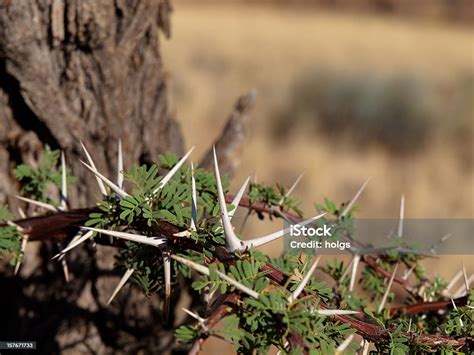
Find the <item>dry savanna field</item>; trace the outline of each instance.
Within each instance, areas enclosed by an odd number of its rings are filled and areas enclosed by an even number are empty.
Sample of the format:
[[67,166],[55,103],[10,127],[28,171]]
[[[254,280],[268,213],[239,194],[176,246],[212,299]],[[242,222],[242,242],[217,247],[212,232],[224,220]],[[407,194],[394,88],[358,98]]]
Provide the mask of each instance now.
[[[472,154],[473,141],[463,142],[462,155],[451,139],[430,132],[430,142],[420,150],[400,157],[375,146],[360,150],[339,140],[331,140],[323,134],[305,134],[305,126],[299,126],[281,143],[270,134],[278,113],[291,99],[291,91],[295,81],[311,72],[371,72],[381,76],[402,74],[414,77],[424,85],[443,89],[463,79],[468,80],[467,93],[472,96],[473,53],[472,28],[466,26],[383,17],[331,13],[316,9],[310,10],[241,5],[192,5],[179,3],[174,7],[172,40],[164,42],[164,62],[169,71],[173,90],[172,102],[189,144],[197,144],[198,154],[207,148],[206,142],[218,135],[236,98],[253,87],[258,91],[257,103],[252,116],[250,141],[245,151],[240,172],[233,182],[235,187],[249,174],[253,173],[266,182],[281,181],[290,184],[302,172],[306,173],[295,194],[305,197],[303,206],[306,211],[327,196],[338,202],[345,201],[369,175],[372,181],[361,200],[360,217],[394,217],[397,213],[400,195],[406,194],[406,217],[428,218],[432,217],[461,218],[474,216],[474,198]],[[456,112],[448,111],[445,116],[427,123],[426,128],[457,120]],[[463,114],[472,129],[472,101],[468,102]]]
[[[240,171],[232,183],[234,191],[249,174],[256,174],[259,181],[292,183],[302,171],[305,176],[294,193],[303,200],[303,210],[311,215],[315,202],[321,202],[326,195],[338,203],[348,200],[367,177],[372,178],[360,201],[359,216],[369,218],[397,218],[401,194],[406,194],[406,218],[470,218],[474,217],[473,121],[473,84],[474,64],[473,28],[466,25],[440,23],[432,21],[324,11],[316,8],[310,9],[230,4],[223,5],[203,4],[178,3],[174,6],[172,39],[163,43],[164,63],[169,72],[173,93],[172,102],[189,145],[197,144],[197,156],[208,148],[207,142],[218,135],[236,98],[254,87],[258,91],[257,103],[252,115],[250,140],[245,150]],[[425,122],[422,128],[428,142],[420,148],[401,155],[382,148],[377,143],[361,148],[321,132],[310,132],[290,114],[286,119],[296,126],[282,141],[274,137],[273,129],[285,108],[291,106],[295,82],[313,73],[324,75],[328,73],[375,73],[375,77],[411,77],[434,94],[428,97],[428,105],[436,114]],[[449,278],[459,269],[460,261],[457,257],[443,257],[443,271],[439,268],[439,260],[427,261],[426,266],[438,265],[433,271]],[[442,133],[461,121],[468,139],[457,140]],[[251,220],[246,234],[260,234],[274,227]],[[473,256],[463,256],[470,273],[474,270]],[[464,99],[462,108],[454,101],[460,96]],[[272,254],[276,255],[282,250],[275,244]],[[418,137],[411,138],[416,145]],[[209,350],[215,350],[211,342]]]

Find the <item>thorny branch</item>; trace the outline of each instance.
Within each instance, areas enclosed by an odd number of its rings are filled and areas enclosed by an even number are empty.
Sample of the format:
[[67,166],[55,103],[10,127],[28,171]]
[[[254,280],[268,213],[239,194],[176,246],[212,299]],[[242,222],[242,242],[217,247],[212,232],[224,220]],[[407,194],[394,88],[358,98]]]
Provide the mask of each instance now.
[[[13,222],[20,226],[29,237],[30,241],[43,241],[50,240],[59,241],[64,240],[75,234],[96,208],[87,209],[73,210],[65,212],[56,212],[49,215],[17,220]],[[371,342],[384,342],[389,340],[389,331],[364,319],[360,319],[356,316],[334,315],[335,319],[341,322],[349,324],[360,335]],[[171,248],[201,250],[205,247],[189,239],[173,236],[184,229],[165,221],[160,221],[154,232],[164,236],[169,240]],[[402,332],[413,343],[435,347],[444,346],[463,346],[474,341],[469,338],[455,338],[447,336],[433,335],[419,335],[414,333]],[[398,312],[404,312],[410,314],[446,309],[451,309],[451,301],[442,301],[440,302],[423,302],[404,307],[393,308],[388,312],[392,316]],[[231,304],[236,304],[242,295],[238,292],[229,295],[226,300],[213,311],[207,320],[207,324],[210,329],[228,314],[227,309]],[[286,286],[289,276],[271,264],[266,264],[262,268],[268,278],[280,286]],[[251,204],[247,199],[242,199],[240,206],[245,207],[260,213],[266,213],[278,216],[272,207],[261,204]],[[224,248],[217,248],[214,257],[219,261],[229,263],[235,260],[234,254],[229,252]],[[372,257],[363,258],[368,266],[372,267],[386,277],[388,273],[378,265]],[[289,339],[291,344],[301,346],[305,349],[309,349],[297,334],[292,333]],[[208,333],[202,333],[201,337],[193,344],[191,353],[196,353],[207,337]],[[467,296],[455,300],[455,304],[460,306],[466,304]],[[97,242],[110,245],[108,239],[97,238]],[[288,216],[298,221],[301,217],[284,212]],[[399,279],[399,283],[403,286],[408,287],[408,283],[404,279]],[[114,242],[114,246],[120,246],[121,242]],[[232,200],[232,196],[226,196],[226,200]],[[326,306],[321,302],[320,306],[323,310]]]

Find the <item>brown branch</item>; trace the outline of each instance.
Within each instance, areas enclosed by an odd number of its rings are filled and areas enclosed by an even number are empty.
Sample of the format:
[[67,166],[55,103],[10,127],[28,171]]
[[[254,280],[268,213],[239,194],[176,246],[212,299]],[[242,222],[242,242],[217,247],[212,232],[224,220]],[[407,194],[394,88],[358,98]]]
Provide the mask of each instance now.
[[[234,174],[238,167],[246,139],[249,114],[254,105],[256,96],[256,92],[253,90],[238,99],[219,138],[214,143],[217,153],[220,170],[230,176]],[[200,164],[201,167],[208,170],[212,170],[214,160],[212,146],[205,155]]]
[[[299,216],[287,211],[283,211],[275,207],[266,204],[262,202],[257,202],[252,204],[248,198],[242,198],[239,204],[240,207],[243,207],[261,214],[266,214],[277,217],[281,217],[282,214],[288,218],[296,223],[303,221],[306,218]],[[361,256],[361,261],[365,263],[374,270],[381,275],[385,277],[390,277],[391,273],[382,268],[376,260],[376,259],[372,257],[367,255]],[[395,275],[394,281],[404,287],[408,292],[413,293],[407,280]],[[233,200],[234,196],[230,195],[226,195],[226,202],[230,204]]]
[[[399,313],[411,315],[419,313],[424,313],[434,311],[444,310],[453,308],[453,304],[451,300],[446,301],[424,302],[398,307],[394,307],[390,309],[388,314],[390,318]],[[468,297],[464,296],[453,300],[456,306],[462,307],[468,305]]]
[[[60,212],[45,216],[23,219],[14,222],[23,228],[25,233],[29,234],[32,241],[57,240],[62,240],[75,234],[80,226],[87,220],[90,213],[96,209],[73,210],[66,212]],[[389,340],[388,330],[382,328],[366,319],[362,319],[352,316],[337,315],[334,319],[348,324],[366,339],[375,342],[385,342]],[[179,250],[187,249],[202,250],[205,246],[187,238],[175,237],[175,233],[182,231],[179,227],[165,221],[160,221],[154,232],[167,237],[170,241],[170,245]],[[469,340],[462,338],[457,339],[450,337],[435,335],[415,335],[411,333],[403,333],[415,342],[433,347],[446,346],[464,346]],[[283,287],[287,282],[289,276],[269,263],[261,269],[269,279]],[[433,310],[442,307],[447,307],[446,302],[435,302],[408,306],[403,309],[393,309],[393,314],[399,311],[404,311],[410,314]],[[232,293],[224,303],[217,308],[208,321],[210,328],[227,314],[226,311],[228,304],[238,300],[241,296],[237,293]],[[227,263],[231,262],[236,258],[223,247],[218,247],[214,257],[218,260]],[[290,336],[291,342],[308,349],[299,335],[295,333]],[[204,340],[197,340],[193,347],[199,349]],[[249,205],[252,209],[257,208],[263,211],[264,206]],[[325,304],[320,304],[320,308],[326,308]]]

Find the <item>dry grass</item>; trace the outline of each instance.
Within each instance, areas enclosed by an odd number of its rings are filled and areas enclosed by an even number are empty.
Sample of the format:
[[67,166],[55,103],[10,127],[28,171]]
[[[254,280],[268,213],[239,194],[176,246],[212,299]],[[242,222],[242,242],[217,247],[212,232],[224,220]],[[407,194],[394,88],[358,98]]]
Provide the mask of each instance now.
[[[320,202],[326,195],[338,202],[348,200],[369,175],[372,179],[360,202],[360,217],[397,217],[401,193],[406,193],[406,218],[470,218],[474,217],[474,171],[471,160],[460,160],[455,148],[438,138],[422,153],[402,158],[393,156],[380,149],[372,148],[362,153],[349,146],[331,142],[319,136],[310,137],[304,132],[294,132],[289,144],[278,145],[268,134],[268,128],[275,118],[274,114],[290,97],[289,91],[295,79],[315,68],[341,71],[372,70],[378,73],[411,73],[433,85],[445,85],[473,71],[472,29],[433,23],[415,23],[396,19],[328,13],[313,9],[308,11],[258,6],[230,5],[177,4],[173,18],[173,39],[164,44],[164,60],[172,78],[174,107],[181,122],[188,144],[197,144],[197,155],[204,152],[219,133],[236,98],[251,88],[257,88],[259,95],[253,117],[250,141],[245,151],[240,171],[233,184],[235,190],[248,174],[256,173],[259,179],[270,183],[279,181],[290,184],[302,171],[306,174],[294,194],[304,200],[304,208],[309,214],[315,202]],[[443,257],[443,269],[439,269],[439,260],[428,261],[427,265],[434,275],[437,271],[449,279],[460,269],[460,257]],[[251,221],[244,234],[257,235],[278,227]],[[219,341],[206,344],[206,354],[231,349]],[[472,255],[463,258],[470,272],[474,271]],[[281,248],[266,248],[265,252],[278,256]]]
[[288,91],[295,79],[307,71],[315,68],[339,70],[371,70],[381,73],[412,73],[431,82],[442,84],[453,80],[461,75],[473,72],[472,29],[432,23],[407,22],[397,19],[327,13],[312,9],[308,11],[238,5],[178,5],[174,17],[174,31],[172,40],[164,44],[165,62],[171,74],[174,91],[174,106],[181,121],[187,141],[198,144],[198,154],[207,148],[207,142],[218,134],[236,97],[254,86],[260,94],[253,119],[251,137],[236,184],[248,174],[256,171],[258,178],[270,182],[278,180],[289,184],[302,170],[306,174],[296,193],[305,197],[305,209],[310,209],[313,201],[320,201],[326,195],[339,202],[347,199],[368,176],[373,177],[370,187],[361,201],[362,209],[360,215],[368,217],[396,217],[399,197],[404,192],[407,197],[407,217],[474,217],[473,169],[455,157],[457,152],[438,140],[427,151],[406,159],[395,158],[375,148],[362,154],[350,147],[329,143],[321,137],[308,139],[307,135],[295,133],[291,143],[279,147],[267,134],[268,124],[273,119],[272,114],[288,97]]

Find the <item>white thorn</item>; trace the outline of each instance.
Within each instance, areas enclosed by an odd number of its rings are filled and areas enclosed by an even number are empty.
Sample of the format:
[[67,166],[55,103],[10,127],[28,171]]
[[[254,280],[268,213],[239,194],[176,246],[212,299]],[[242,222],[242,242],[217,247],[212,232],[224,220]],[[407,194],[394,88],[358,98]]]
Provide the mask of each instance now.
[[292,225],[289,227],[280,230],[271,234],[257,238],[243,241],[243,245],[246,247],[257,247],[266,244],[279,238],[290,232],[295,225],[303,226],[312,222],[324,216],[327,213],[323,213],[296,224]]
[[11,227],[15,227],[17,230],[19,232],[23,234],[25,233],[25,232],[24,228],[23,228],[19,225],[16,223],[12,221],[6,221],[7,225]]
[[149,245],[157,247],[161,245],[167,243],[165,238],[148,237],[141,235],[134,234],[123,232],[113,231],[93,228],[87,227],[81,227],[81,228],[92,231],[104,234],[123,239],[131,241]]
[[191,236],[191,232],[188,230],[183,230],[185,231],[178,232],[173,234],[173,236],[180,237],[189,237]]
[[191,311],[183,307],[182,306],[182,310],[192,317],[193,318],[197,320],[201,323],[204,323],[206,320],[198,315],[198,314]]
[[71,241],[67,246],[51,259],[55,259],[62,256],[66,253],[82,243],[86,240],[92,237],[93,233],[93,231],[89,231],[83,235],[77,234]]
[[80,162],[87,167],[95,176],[101,180],[107,185],[122,198],[129,196],[129,194],[115,184],[92,167],[86,163],[82,161]]
[[405,273],[402,277],[403,280],[408,280],[409,277],[416,267],[416,263],[414,263],[412,267],[408,270]]
[[406,196],[402,195],[400,205],[399,223],[398,228],[398,236],[401,237],[403,236],[403,226],[404,220],[405,202],[405,197]]
[[364,344],[362,352],[362,355],[367,355],[369,354],[370,342],[369,342],[365,340],[364,339]]
[[[76,242],[83,236],[80,232],[73,237],[66,247],[66,248],[61,251],[50,259],[53,260],[57,258],[60,261],[65,258],[66,254],[64,252],[65,249],[70,246],[77,243]],[[93,232],[90,231],[86,233],[91,233],[92,236]]]
[[14,273],[15,277],[18,273],[21,265],[21,261],[18,261],[15,266]]
[[462,268],[464,279],[464,283],[466,291],[466,294],[469,294],[469,285],[470,283],[467,274],[465,266],[464,261],[462,261]]
[[353,291],[354,288],[357,271],[358,265],[360,261],[360,255],[356,254],[354,257],[352,268],[351,278],[350,280],[349,291]]
[[123,157],[122,142],[120,138],[118,141],[118,147],[117,166],[117,184],[119,188],[123,189],[124,177],[124,175],[123,168],[124,170]]
[[394,280],[399,264],[397,263],[391,276],[386,290],[384,294],[381,302],[378,308],[378,313],[381,313],[384,308],[387,298]]
[[452,279],[448,285],[445,290],[446,293],[456,284],[463,275],[463,271],[461,269]]
[[192,191],[191,212],[191,220],[190,229],[194,231],[198,230],[197,229],[197,194],[196,190],[195,173],[194,166],[192,162],[191,163],[191,173]]
[[68,265],[66,259],[62,259],[61,261],[63,272],[65,279],[66,283],[70,282],[69,281],[69,276]]
[[192,312],[184,307],[181,309],[193,318],[197,320],[202,328],[206,333],[208,330],[208,328],[205,323],[206,321],[205,319],[201,317],[196,313]]
[[[454,294],[454,298],[456,298],[464,296],[468,294],[470,290],[468,289],[466,293],[466,286],[464,282]],[[474,274],[470,276],[467,281],[467,284],[470,285],[470,283],[474,281]]]
[[306,274],[303,279],[297,287],[293,292],[288,298],[288,303],[291,303],[296,300],[301,293],[304,289],[304,288],[309,281],[317,266],[320,260],[321,256],[318,256],[309,270]]
[[355,255],[356,255],[355,253],[351,259],[351,260],[341,276],[339,280],[339,282],[343,282],[344,279],[347,275],[351,269],[352,266],[355,259]]
[[61,210],[65,211],[66,209],[67,211],[68,204],[67,183],[67,172],[66,165],[65,156],[63,151],[61,151],[61,166],[62,178],[61,189],[60,202]]
[[[249,295],[250,296],[258,299],[259,295],[258,293],[225,274],[217,270],[216,269],[216,274],[224,280],[236,288]],[[174,254],[170,256],[177,261],[182,263],[187,266],[201,273],[209,276],[211,271],[207,267],[194,262]]]
[[321,315],[325,315],[329,316],[336,315],[350,315],[357,314],[361,313],[359,311],[347,310],[340,310],[324,309],[320,309],[316,311],[316,312]]
[[215,172],[219,203],[221,214],[221,219],[224,230],[225,237],[227,246],[232,252],[242,248],[242,243],[235,233],[228,214],[227,209],[226,203],[219,170],[215,148],[213,146]]
[[[459,313],[458,309],[452,297],[450,297],[451,301],[455,311]],[[461,318],[459,318],[459,322],[461,327],[464,327],[464,325]]]
[[[22,241],[20,253],[22,259],[23,259],[25,254],[26,248],[26,246],[28,242],[28,235],[24,234],[26,235],[22,235]],[[17,275],[18,273],[22,262],[20,261],[19,260],[15,266],[14,275]]]
[[162,255],[163,255],[164,270],[165,292],[165,307],[164,305],[165,311],[165,319],[167,323],[169,315],[170,309],[171,285],[171,262],[170,253],[166,251],[163,251]]
[[408,328],[408,333],[412,332],[411,331],[412,322],[412,318],[410,318]]
[[349,212],[352,208],[354,204],[361,194],[370,180],[370,176],[359,189],[352,199],[345,208],[341,214],[341,217],[345,217]]
[[193,146],[178,162],[163,178],[160,182],[158,187],[153,191],[153,194],[155,194],[166,185],[169,181],[176,173],[184,163],[188,157],[189,157],[193,150],[194,150],[195,146]]
[[303,173],[299,175],[299,176],[285,194],[280,200],[278,204],[282,204],[284,202],[285,198],[289,197],[296,187],[304,175],[304,173]]
[[18,212],[20,216],[20,218],[24,219],[28,218],[27,217],[25,213],[21,207],[18,207]]
[[250,180],[250,175],[245,181],[239,190],[237,194],[234,198],[232,202],[232,206],[234,207],[232,211],[228,212],[229,217],[230,221],[233,217],[245,192],[247,187]]
[[[82,147],[90,165],[93,169],[94,171],[98,172],[98,171],[91,156],[85,146],[81,140],[80,143]],[[107,196],[108,194],[104,184],[100,178],[96,175],[95,177],[99,187],[99,189],[103,196]]]
[[337,348],[335,352],[335,354],[343,354],[346,349],[350,344],[354,337],[354,335],[352,334],[346,338]]
[[118,284],[114,290],[111,296],[107,302],[107,305],[109,305],[118,293],[123,287],[130,277],[131,277],[135,270],[132,267],[131,269],[127,269],[127,270],[124,274],[120,280]]
[[57,212],[58,212],[58,209],[54,206],[50,204],[33,200],[31,199],[20,196],[14,196],[18,199],[28,203],[32,204],[50,211]]

